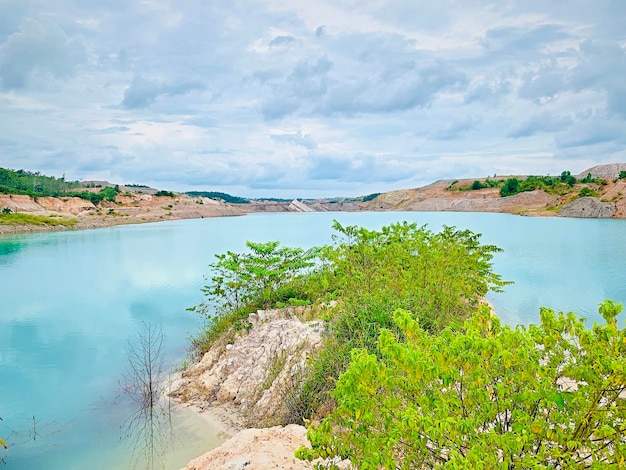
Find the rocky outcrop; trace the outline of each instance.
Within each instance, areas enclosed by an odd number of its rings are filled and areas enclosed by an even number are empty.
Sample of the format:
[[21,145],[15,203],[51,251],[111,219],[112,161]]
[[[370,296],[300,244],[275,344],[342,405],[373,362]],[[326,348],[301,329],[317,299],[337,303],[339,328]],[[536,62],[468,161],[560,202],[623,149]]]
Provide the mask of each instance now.
[[194,405],[202,409],[227,404],[245,417],[248,423],[256,427],[275,424],[284,421],[287,410],[285,396],[296,385],[309,355],[321,346],[323,325],[321,320],[303,321],[304,318],[311,318],[311,307],[295,307],[275,310],[261,310],[250,315],[247,321],[242,324],[239,333],[216,344],[194,365],[184,372],[182,384],[173,394],[175,398]]
[[302,202],[297,199],[293,199],[295,200],[292,200],[289,206],[289,210],[296,212],[314,212],[316,211],[303,202]]
[[618,177],[621,171],[626,171],[626,163],[612,163],[610,164],[598,165],[588,169],[576,176],[580,179],[586,177],[589,173],[595,178],[604,178],[613,179]]
[[95,205],[91,202],[77,197],[60,198],[50,197],[40,197],[37,201],[45,210],[54,212],[77,215],[90,211],[95,211],[96,209]]
[[26,195],[10,195],[0,194],[0,208],[7,208],[14,212],[21,212],[39,214],[45,213],[46,209],[39,204],[32,198]]
[[593,197],[582,197],[571,202],[563,206],[559,212],[559,216],[566,217],[591,218],[610,218],[614,216],[617,210],[614,202],[603,202]]
[[[240,429],[247,424],[251,428],[229,433],[231,438],[219,447],[190,462],[184,470],[258,470],[273,469],[302,470],[313,469],[318,462],[325,468],[330,461],[310,462],[295,459],[294,450],[308,444],[305,427],[296,425],[272,426],[287,419],[286,399],[289,391],[297,388],[307,358],[322,345],[323,322],[311,318],[320,318],[323,310],[334,308],[332,304],[319,307],[295,307],[258,311],[250,315],[247,321],[240,325],[239,333],[224,334],[199,361],[184,372],[179,385],[172,395],[176,399],[201,409],[217,418],[232,430]],[[333,462],[343,469],[349,469],[349,461]]]
[[77,215],[87,211],[92,211],[96,209],[94,205],[89,201],[76,197],[57,198],[51,197],[40,197],[36,199],[26,195],[0,195],[0,207],[4,208],[8,208],[13,212],[29,213],[39,215],[44,215],[52,213],[57,213],[67,215]]

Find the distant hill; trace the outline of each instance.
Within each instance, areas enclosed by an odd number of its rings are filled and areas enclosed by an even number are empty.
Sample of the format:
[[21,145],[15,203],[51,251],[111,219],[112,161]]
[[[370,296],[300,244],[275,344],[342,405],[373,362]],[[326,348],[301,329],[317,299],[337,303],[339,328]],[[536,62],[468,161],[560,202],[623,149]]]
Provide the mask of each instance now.
[[577,177],[579,178],[583,178],[591,172],[592,177],[596,177],[614,179],[619,177],[621,172],[626,172],[626,163],[611,163],[613,164],[598,165],[590,168],[580,173]]
[[521,175],[500,177],[496,179],[488,178],[453,180],[441,180],[420,188],[400,190],[384,193],[365,203],[364,210],[399,211],[451,211],[474,212],[499,212],[528,215],[543,216],[626,218],[626,162],[604,165],[599,165],[584,171],[576,177],[565,171],[559,177]]

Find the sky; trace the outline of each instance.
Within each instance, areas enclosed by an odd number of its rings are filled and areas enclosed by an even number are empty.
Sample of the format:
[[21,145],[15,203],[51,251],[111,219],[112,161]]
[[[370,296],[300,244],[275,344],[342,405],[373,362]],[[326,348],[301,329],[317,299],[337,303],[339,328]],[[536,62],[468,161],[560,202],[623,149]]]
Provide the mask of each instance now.
[[36,171],[70,180],[102,179],[117,183],[145,184],[173,191],[212,190],[250,197],[318,197],[351,196],[423,186],[439,179],[519,174],[559,174],[565,169],[577,174],[594,165],[626,161],[626,0],[369,0],[0,0],[0,167]]

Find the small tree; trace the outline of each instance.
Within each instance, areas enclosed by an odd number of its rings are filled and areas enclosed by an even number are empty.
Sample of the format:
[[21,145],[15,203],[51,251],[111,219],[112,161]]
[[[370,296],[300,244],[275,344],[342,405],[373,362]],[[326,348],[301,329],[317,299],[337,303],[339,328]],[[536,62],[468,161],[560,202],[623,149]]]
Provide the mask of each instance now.
[[131,400],[133,407],[133,412],[123,426],[124,437],[128,442],[133,450],[133,459],[135,464],[143,460],[147,469],[164,468],[164,458],[168,446],[173,446],[171,414],[171,404],[168,393],[168,379],[167,372],[164,366],[164,335],[160,328],[144,323],[144,327],[133,340],[129,340],[127,347],[128,367],[121,384],[122,392]]
[[[247,241],[246,245],[249,251],[241,254],[231,252],[215,255],[218,261],[210,265],[214,273],[211,279],[213,283],[206,286],[201,290],[207,297],[209,303],[213,303],[218,311],[225,312],[238,309],[253,301],[259,301],[265,309],[275,303],[277,290],[290,281],[298,277],[313,265],[319,251],[315,248],[306,251],[300,248],[282,247],[278,241],[259,243]],[[194,309],[202,313],[209,314],[209,304],[204,303]]]
[[576,179],[573,175],[568,175],[565,180],[565,182],[569,187],[573,187],[577,180]]
[[508,178],[500,190],[500,196],[505,197],[516,194],[520,191],[520,181],[516,178]]
[[484,184],[477,180],[476,180],[472,183],[471,188],[471,190],[479,190],[484,188],[488,186]]
[[492,316],[486,308],[467,321],[462,328],[448,327],[437,335],[428,334],[406,311],[396,311],[395,320],[406,340],[402,343],[387,330],[382,331],[378,343],[379,356],[360,349],[354,350],[349,368],[339,379],[334,393],[338,406],[320,425],[309,429],[308,434],[313,449],[300,448],[295,454],[300,458],[335,457],[348,458],[359,469],[458,468],[624,468],[626,452],[626,330],[617,328],[617,316],[623,306],[607,300],[598,308],[607,323],[589,328],[572,313],[564,314],[541,308],[541,324],[511,329]]

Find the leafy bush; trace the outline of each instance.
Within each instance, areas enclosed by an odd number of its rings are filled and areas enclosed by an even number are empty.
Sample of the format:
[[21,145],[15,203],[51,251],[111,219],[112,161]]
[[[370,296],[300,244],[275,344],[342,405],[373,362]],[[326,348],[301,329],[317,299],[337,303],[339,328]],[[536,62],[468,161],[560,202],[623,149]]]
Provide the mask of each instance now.
[[172,197],[171,198],[175,197],[175,194],[172,192],[170,191],[160,190],[155,193],[155,197],[156,196]]
[[520,184],[518,178],[508,178],[503,185],[500,190],[500,196],[505,197],[519,193],[519,188]]
[[248,253],[229,252],[216,255],[217,262],[211,264],[212,272],[211,283],[201,289],[207,300],[189,309],[205,316],[207,322],[201,333],[192,339],[192,348],[199,352],[205,351],[213,342],[230,329],[240,330],[245,325],[249,313],[261,308],[267,308],[279,302],[287,300],[293,303],[310,303],[308,299],[302,298],[288,286],[297,286],[304,290],[303,285],[297,282],[313,264],[318,252],[316,248],[305,251],[299,248],[281,247],[278,241],[263,243],[246,242]]
[[606,300],[599,309],[607,324],[587,328],[577,316],[541,308],[541,324],[513,329],[503,325],[484,308],[466,321],[463,327],[451,326],[434,335],[423,329],[413,315],[399,309],[393,319],[403,334],[401,339],[387,330],[380,331],[377,355],[360,348],[353,351],[351,364],[338,381],[333,395],[338,406],[321,424],[310,428],[307,434],[313,449],[301,448],[295,453],[299,458],[336,457],[347,458],[359,469],[429,468],[443,466],[447,468],[622,468],[626,452],[626,330],[618,328],[616,319],[623,306]]
[[211,266],[213,273],[210,284],[202,288],[207,300],[192,309],[206,316],[208,322],[204,331],[193,340],[196,351],[204,351],[219,338],[228,337],[246,326],[249,313],[272,305],[305,304],[335,300],[337,305],[326,319],[328,332],[323,349],[311,358],[289,395],[289,419],[302,423],[316,411],[332,409],[331,392],[337,379],[350,361],[350,350],[358,346],[376,354],[376,343],[381,329],[389,329],[401,334],[393,320],[393,313],[398,307],[412,311],[428,331],[438,331],[450,324],[461,322],[479,308],[483,296],[489,291],[499,291],[506,283],[492,271],[491,256],[500,250],[492,245],[480,245],[480,235],[446,226],[439,234],[413,224],[398,223],[373,231],[354,226],[345,227],[334,221],[334,244],[306,251],[296,248],[281,247],[278,242],[259,243],[247,242],[248,252],[220,254]]
[[579,193],[579,197],[585,197],[589,196],[593,197],[597,197],[599,196],[597,192],[587,187],[585,187],[581,189]]
[[450,183],[450,184],[446,189],[446,190],[450,190],[457,189],[455,187],[459,181],[457,180],[455,180]]
[[330,395],[336,380],[350,359],[349,352],[354,347],[363,348],[375,354],[377,338],[382,327],[400,333],[393,320],[393,313],[397,308],[411,309],[429,331],[438,331],[451,323],[462,321],[479,307],[482,297],[489,291],[499,291],[507,283],[491,271],[491,257],[500,249],[491,245],[480,245],[480,235],[446,226],[441,233],[434,233],[415,224],[399,223],[374,231],[354,226],[343,227],[335,220],[333,227],[337,233],[334,245],[323,247],[320,254],[323,263],[316,273],[317,279],[315,284],[318,294],[340,301],[333,317],[328,319],[329,334],[324,349],[332,348],[335,365],[331,367],[327,362],[328,356],[322,352],[310,360],[308,369],[301,379],[301,396],[294,392],[294,402],[299,403],[299,410],[331,409],[333,401]]

